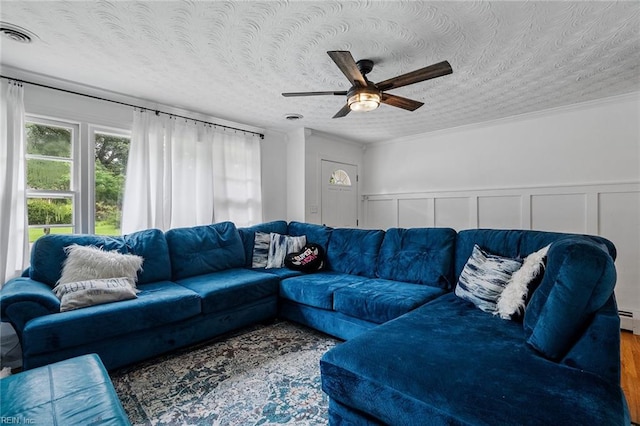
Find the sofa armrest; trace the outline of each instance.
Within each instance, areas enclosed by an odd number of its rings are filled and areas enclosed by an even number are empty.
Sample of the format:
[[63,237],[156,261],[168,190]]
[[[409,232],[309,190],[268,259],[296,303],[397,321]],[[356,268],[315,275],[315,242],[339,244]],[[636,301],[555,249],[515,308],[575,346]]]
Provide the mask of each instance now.
[[27,322],[34,318],[54,313],[60,312],[60,302],[49,286],[41,282],[33,280],[29,278],[20,277],[11,280],[4,284],[0,292],[0,318],[4,321],[10,322],[14,327],[19,335]]
[[561,362],[571,367],[591,372],[618,386],[620,385],[620,320],[614,295],[611,296],[605,305],[597,311],[584,332]]

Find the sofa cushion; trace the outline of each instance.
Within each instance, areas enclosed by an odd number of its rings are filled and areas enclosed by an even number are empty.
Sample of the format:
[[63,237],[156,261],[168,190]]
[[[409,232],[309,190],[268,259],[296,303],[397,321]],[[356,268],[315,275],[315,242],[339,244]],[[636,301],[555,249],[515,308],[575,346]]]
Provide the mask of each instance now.
[[525,311],[524,328],[528,343],[550,359],[559,360],[576,341],[584,329],[592,314],[606,303],[613,292],[616,280],[616,273],[613,260],[604,247],[596,242],[579,237],[567,237],[551,245],[548,254],[547,267],[542,281],[532,297]]
[[276,275],[239,268],[235,268],[208,274],[200,275],[183,279],[177,281],[178,284],[192,291],[200,296],[202,300],[202,312],[206,314],[214,312],[221,312],[271,296],[275,297],[278,293],[278,279]]
[[23,352],[30,354],[44,353],[79,345],[141,330],[148,329],[179,321],[198,315],[201,311],[201,300],[197,294],[173,282],[163,281],[139,286],[138,298],[39,317],[31,320],[23,330]]
[[359,412],[368,413],[383,424],[415,424],[416,419],[429,419],[429,424],[526,424],[537,425],[600,424],[624,424],[624,407],[622,391],[618,386],[590,373],[551,362],[540,356],[523,341],[521,324],[510,321],[506,321],[477,309],[450,293],[439,298],[395,320],[381,325],[330,350],[321,359],[322,387],[332,400]]
[[274,268],[268,269],[260,268],[256,268],[251,270],[258,271],[258,272],[271,274],[277,276],[281,279],[303,275],[303,272],[290,269],[286,268]]
[[[562,238],[573,237],[577,235],[543,231],[515,230],[474,229],[460,231],[457,235],[454,265],[455,279],[458,278],[472,251],[475,244],[479,245],[482,249],[501,256],[513,258],[523,258]],[[607,250],[615,261],[616,250],[613,244],[605,238],[585,235],[580,237],[591,241]]]
[[47,284],[53,288],[60,277],[64,262],[67,257],[64,248],[74,244],[98,247],[106,251],[116,250],[120,253],[138,255],[145,259],[142,270],[138,272],[138,284],[144,284],[156,281],[169,280],[171,276],[171,266],[168,248],[164,233],[156,229],[150,229],[119,237],[88,235],[73,235],[51,234],[40,237],[34,244],[31,251],[31,260],[29,272],[30,278]]
[[411,229],[391,228],[386,231],[379,253],[377,266],[378,276],[384,279],[428,285],[448,289],[453,287],[453,259],[455,247],[456,233],[452,228],[415,228]]
[[[287,234],[287,222],[283,221],[273,221],[255,225],[250,227],[237,228],[242,241],[245,252],[245,267],[252,267],[253,250],[254,250],[255,233],[258,232],[268,234],[272,232],[282,234]],[[265,259],[265,265],[266,263],[266,257]]]
[[329,269],[335,271],[353,275],[359,275],[371,278],[376,278],[376,268],[377,260],[381,244],[384,237],[384,231],[378,230],[371,230],[339,228],[332,231],[326,256]]
[[287,234],[294,236],[306,236],[307,242],[318,244],[324,248],[326,253],[333,228],[322,225],[292,221],[288,226]]
[[333,310],[333,298],[334,292],[338,289],[358,282],[365,281],[366,278],[354,275],[345,274],[331,271],[323,271],[313,274],[303,275],[285,279],[280,284],[280,297],[306,305],[329,310]]
[[245,250],[240,235],[232,222],[222,222],[217,224],[199,226],[187,228],[180,228],[172,229],[166,232],[166,237],[169,248],[169,252],[171,259],[173,281],[189,277],[245,266]]
[[126,253],[133,254],[143,257],[145,260],[142,266],[142,270],[138,274],[138,284],[146,284],[158,281],[171,280],[171,263],[167,241],[163,232],[158,229],[149,229],[122,236],[127,249]]
[[126,246],[122,238],[112,237],[105,237],[93,235],[75,235],[49,234],[41,237],[33,243],[31,252],[30,269],[30,278],[47,284],[53,288],[59,279],[67,256],[65,248],[73,244],[99,247],[106,251],[118,250],[121,254],[126,252]]
[[444,294],[446,290],[430,286],[379,279],[373,279],[353,284],[336,290],[333,297],[333,309],[344,314],[379,324],[383,323],[398,317]]

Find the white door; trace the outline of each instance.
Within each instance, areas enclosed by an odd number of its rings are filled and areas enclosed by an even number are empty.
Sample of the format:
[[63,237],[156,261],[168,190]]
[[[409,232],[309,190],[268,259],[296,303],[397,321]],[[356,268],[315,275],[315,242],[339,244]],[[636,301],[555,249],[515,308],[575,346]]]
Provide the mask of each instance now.
[[321,215],[322,223],[328,226],[337,227],[354,227],[358,226],[358,219],[357,208],[358,202],[357,179],[357,166],[355,165],[322,160],[321,175],[322,186],[321,201]]

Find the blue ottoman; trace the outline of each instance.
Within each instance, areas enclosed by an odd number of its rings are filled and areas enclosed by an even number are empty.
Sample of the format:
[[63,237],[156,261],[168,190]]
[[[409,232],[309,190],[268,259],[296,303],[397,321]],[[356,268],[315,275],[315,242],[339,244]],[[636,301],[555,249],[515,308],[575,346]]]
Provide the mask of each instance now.
[[120,402],[105,368],[97,355],[93,354],[78,357],[22,372],[0,380],[0,415],[4,423],[42,425],[131,425]]

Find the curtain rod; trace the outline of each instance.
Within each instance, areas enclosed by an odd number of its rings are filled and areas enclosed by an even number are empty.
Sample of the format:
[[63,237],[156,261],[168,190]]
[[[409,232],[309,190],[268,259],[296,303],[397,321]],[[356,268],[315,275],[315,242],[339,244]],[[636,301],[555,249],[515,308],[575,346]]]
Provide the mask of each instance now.
[[264,139],[264,134],[257,132],[247,130],[210,122],[202,120],[171,113],[164,112],[162,111],[127,103],[104,98],[96,96],[50,86],[23,80],[16,78],[0,75],[1,78],[45,88],[94,99],[118,104],[134,108],[138,108],[144,110],[152,111],[157,114],[155,115],[162,114],[206,124],[214,126],[259,136],[261,140]]

